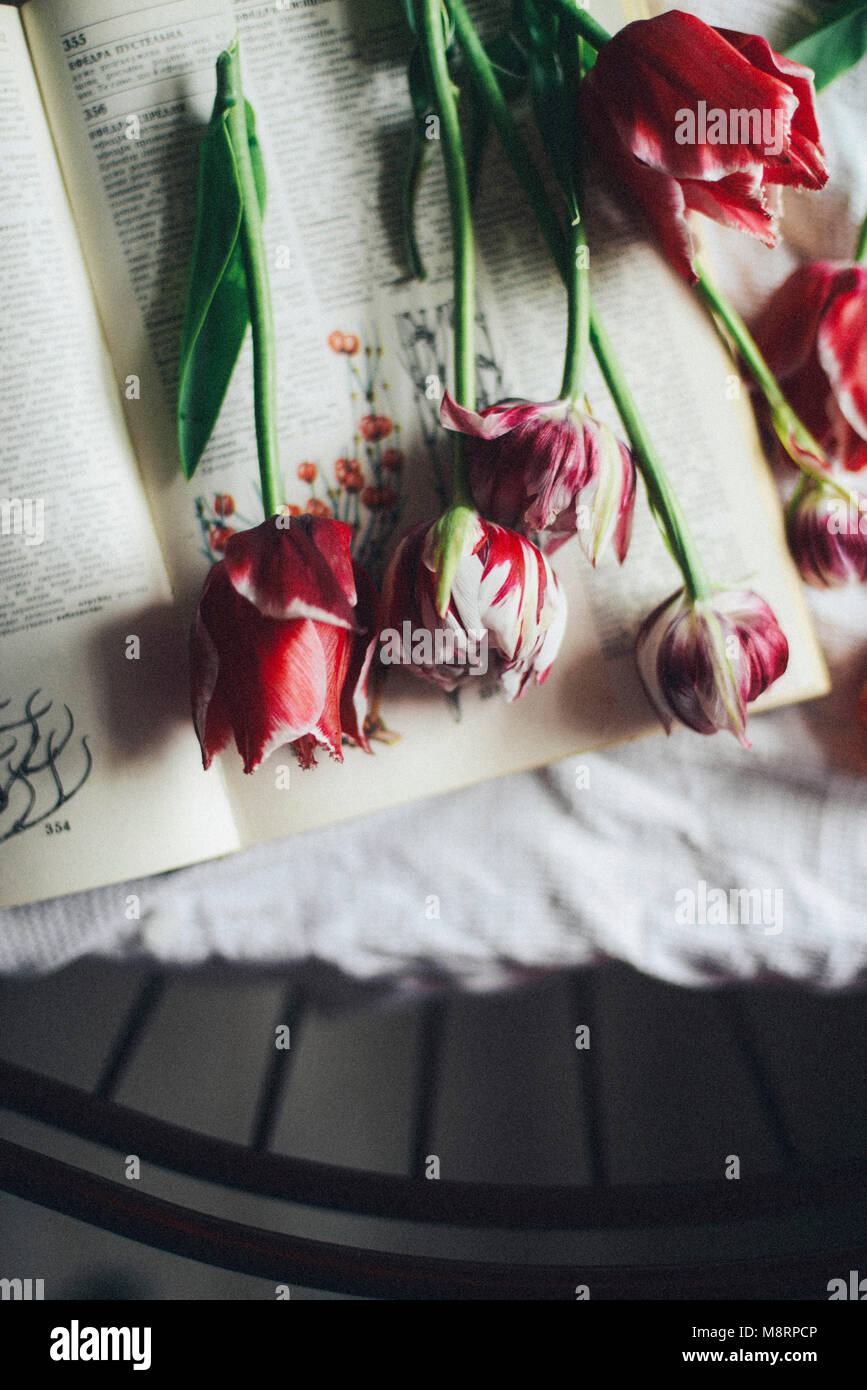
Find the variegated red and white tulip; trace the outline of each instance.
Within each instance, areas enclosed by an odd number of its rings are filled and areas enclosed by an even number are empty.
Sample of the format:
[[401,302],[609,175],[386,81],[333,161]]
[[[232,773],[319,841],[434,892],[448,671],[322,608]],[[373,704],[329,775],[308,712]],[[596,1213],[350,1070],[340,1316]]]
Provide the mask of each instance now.
[[[510,702],[519,696],[532,676],[540,685],[546,678],[560,647],[566,624],[566,598],[552,569],[537,547],[518,533],[476,516],[463,529],[460,550],[453,558],[452,579],[446,608],[441,617],[437,605],[437,523],[421,522],[404,535],[390,562],[383,586],[383,632],[400,634],[403,663],[419,675],[452,692],[478,669],[477,654],[483,649],[488,670],[498,677]],[[415,643],[427,633],[429,641]]]
[[550,554],[576,534],[594,567],[611,542],[621,564],[630,541],[636,486],[636,468],[630,451],[603,422],[564,399],[540,404],[522,400],[505,400],[476,413],[456,404],[446,392],[441,409],[442,425],[467,436],[467,459],[472,493],[481,512],[501,525],[528,532],[546,533],[541,548]]
[[820,483],[805,481],[795,492],[786,510],[786,533],[791,552],[803,579],[815,587],[838,587],[867,580],[867,498],[862,494],[851,493],[849,503],[836,492]]
[[819,190],[828,179],[816,118],[813,73],[809,68],[777,54],[761,36],[710,27],[691,14],[675,10],[628,24],[605,43],[581,88],[581,117],[608,181],[640,204],[671,263],[691,282],[695,282],[695,247],[687,216],[692,211],[749,233],[773,246],[777,235],[776,216],[768,198],[768,186],[782,185]]
[[867,264],[818,261],[798,267],[772,295],[759,318],[755,331],[756,341],[796,413],[818,441],[831,464],[854,472],[867,467]]
[[377,635],[376,604],[369,579],[352,560],[349,547],[352,532],[345,523],[309,516],[280,515],[228,538],[224,558],[212,567],[200,597],[191,634],[191,678],[193,717],[206,770],[233,737],[248,774],[277,747],[290,744],[303,768],[313,766],[317,747],[341,762],[343,733],[369,751],[363,728],[367,678]]
[[751,591],[717,590],[710,599],[692,601],[682,589],[656,608],[641,625],[636,644],[637,665],[644,687],[668,733],[676,720],[699,733],[710,734],[728,728],[745,748],[750,746],[746,736],[747,706],[784,673],[788,660],[788,643],[769,605]]

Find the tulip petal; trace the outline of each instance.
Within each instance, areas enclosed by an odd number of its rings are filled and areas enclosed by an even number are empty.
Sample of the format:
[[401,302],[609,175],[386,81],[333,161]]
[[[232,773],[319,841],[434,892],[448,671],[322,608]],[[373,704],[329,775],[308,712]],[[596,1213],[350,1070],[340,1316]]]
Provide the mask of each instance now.
[[348,671],[341,690],[340,707],[340,720],[343,733],[367,753],[372,752],[364,727],[368,709],[368,681],[374,654],[378,643],[380,627],[378,608],[379,599],[375,586],[363,568],[356,562],[353,566],[358,599],[356,613],[363,632],[353,635]]
[[595,65],[586,79],[587,102],[602,102],[607,118],[630,153],[643,164],[679,179],[716,180],[737,172],[751,172],[759,179],[766,145],[760,130],[744,130],[748,137],[713,143],[700,139],[697,123],[693,140],[678,141],[678,132],[686,129],[681,113],[688,110],[697,116],[701,100],[707,112],[715,109],[724,112],[768,111],[780,119],[787,135],[798,103],[787,81],[754,66],[723,34],[684,12],[670,11],[649,20],[635,22],[622,28],[599,54]]
[[472,411],[454,401],[446,390],[443,396],[440,411],[440,422],[445,428],[474,437],[487,440],[496,439],[512,430],[522,421],[539,413],[563,408],[559,401],[538,404],[518,399],[497,402],[481,412]]
[[635,462],[631,452],[626,445],[620,442],[624,480],[621,493],[619,514],[613,537],[614,547],[619,563],[623,564],[629,548],[632,533],[637,482],[637,474]]
[[767,204],[767,198],[762,185],[747,174],[735,174],[714,182],[701,182],[682,179],[680,184],[686,207],[724,225],[733,227],[757,238],[771,248],[777,243],[777,220]]
[[830,396],[826,407],[829,420],[831,437],[826,446],[833,459],[848,471],[857,473],[867,467],[867,438],[859,431],[854,430],[834,397]]
[[687,209],[682,189],[675,178],[641,163],[633,157],[619,139],[613,138],[610,125],[600,118],[600,113],[591,101],[582,108],[590,144],[604,168],[609,185],[638,204],[665,256],[680,274],[691,284],[698,282],[694,263],[698,247],[686,216]]
[[341,695],[349,664],[351,636],[345,629],[332,624],[316,624],[318,635],[322,648],[327,675],[324,699],[314,730],[317,739],[337,762],[343,762],[340,710]]
[[755,330],[756,341],[774,374],[784,382],[808,363],[813,355],[820,322],[831,294],[839,266],[830,262],[812,262],[793,271],[774,292],[763,309]]
[[858,265],[843,273],[838,279],[840,290],[827,307],[818,330],[817,345],[819,360],[831,383],[838,406],[851,427],[863,440],[867,440],[867,267]]
[[815,104],[815,90],[814,75],[811,69],[774,51],[763,36],[720,29],[719,33],[746,58],[753,68],[778,79],[790,89],[796,101],[784,154],[769,156],[766,160],[766,178],[770,181],[785,183],[819,190],[827,182],[828,172],[820,140]]
[[214,757],[226,747],[233,733],[228,713],[221,699],[215,695],[219,670],[219,659],[217,649],[197,608],[190,639],[191,687],[193,721],[201,748],[204,769],[208,770]]
[[238,594],[251,602],[263,617],[275,619],[310,619],[355,629],[354,605],[355,592],[350,553],[351,528],[342,522],[306,515],[298,517],[279,516],[268,520],[256,528],[233,535],[226,544],[225,561],[228,575]]

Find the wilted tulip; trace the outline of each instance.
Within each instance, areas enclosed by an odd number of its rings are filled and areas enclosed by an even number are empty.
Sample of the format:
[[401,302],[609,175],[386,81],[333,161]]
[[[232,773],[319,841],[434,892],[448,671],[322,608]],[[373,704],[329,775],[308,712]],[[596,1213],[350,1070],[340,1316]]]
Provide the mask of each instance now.
[[676,720],[700,733],[709,734],[728,728],[745,747],[750,746],[746,736],[747,706],[784,673],[788,660],[788,643],[770,607],[756,594],[748,591],[716,590],[710,599],[692,601],[682,589],[655,609],[642,625],[637,638],[636,655],[641,680],[667,732]]
[[383,637],[393,648],[383,645],[382,660],[399,662],[450,692],[483,667],[498,676],[510,701],[519,695],[532,675],[539,684],[545,680],[562,641],[566,618],[566,598],[546,559],[530,540],[469,512],[452,548],[447,603],[438,607],[438,523],[422,522],[405,534],[392,557],[383,585]]
[[480,511],[500,524],[524,531],[546,532],[542,548],[549,554],[576,534],[594,566],[612,541],[618,558],[622,562],[629,546],[636,489],[636,468],[630,451],[599,419],[563,399],[541,404],[520,400],[500,402],[476,413],[457,404],[445,393],[440,418],[446,427],[467,435],[466,449],[471,487]]
[[248,774],[275,748],[290,743],[302,767],[314,766],[317,746],[342,762],[342,733],[367,748],[362,728],[367,676],[377,636],[375,606],[370,594],[370,583],[350,556],[351,529],[343,523],[314,517],[283,514],[227,539],[224,558],[212,567],[200,597],[191,635],[192,714],[206,770],[233,737]]
[[761,350],[794,410],[818,441],[831,463],[854,472],[867,467],[867,265],[839,262],[811,262],[796,269],[771,296],[756,325],[755,335]]
[[814,587],[835,587],[867,580],[867,497],[853,493],[849,502],[824,484],[805,480],[793,496],[786,511],[786,533],[791,552],[803,579]]
[[695,282],[694,245],[686,216],[691,210],[775,244],[777,232],[775,215],[767,196],[768,186],[782,185],[819,190],[828,179],[816,118],[813,73],[809,68],[775,53],[763,37],[708,26],[693,15],[674,10],[626,25],[605,44],[581,88],[581,116],[608,181],[639,202],[671,263],[689,280]]

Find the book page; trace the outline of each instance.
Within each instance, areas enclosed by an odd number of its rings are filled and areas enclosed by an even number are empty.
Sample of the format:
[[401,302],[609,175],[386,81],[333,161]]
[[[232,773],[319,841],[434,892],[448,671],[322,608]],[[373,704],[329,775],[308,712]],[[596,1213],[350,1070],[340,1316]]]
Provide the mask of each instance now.
[[197,772],[198,759],[179,717],[177,682],[165,675],[178,669],[184,651],[165,571],[138,479],[137,468],[17,11],[4,7],[0,9],[0,224],[3,230],[0,289],[4,352],[0,375],[0,586],[0,908],[114,881],[233,848],[237,841],[224,794],[217,781],[206,795]]
[[[358,522],[357,549],[377,575],[397,532],[420,516],[434,515],[448,488],[448,441],[437,425],[439,391],[448,384],[451,257],[442,169],[435,141],[426,155],[417,226],[428,278],[421,286],[408,277],[399,202],[410,128],[405,66],[410,47],[401,4],[376,0],[236,5],[247,94],[255,107],[269,181],[266,227],[279,348],[281,452],[288,501]],[[84,7],[30,0],[27,27],[117,370],[141,370],[148,382],[147,410],[128,409],[167,561],[185,602],[191,602],[229,527],[260,520],[255,466],[249,341],[242,353],[220,420],[192,485],[180,482],[172,441],[177,352],[194,209],[198,148],[214,92],[213,62],[231,30],[232,14],[215,4],[211,15],[186,2],[130,7],[122,18],[100,0],[89,2],[82,51],[72,60],[61,51]],[[223,760],[243,839],[251,840],[304,828],[659,729],[637,678],[631,649],[640,619],[680,581],[648,514],[640,486],[634,545],[622,571],[612,561],[593,572],[573,542],[554,560],[572,609],[565,644],[546,684],[510,706],[481,679],[465,684],[457,720],[453,703],[399,669],[388,670],[380,711],[401,742],[377,745],[375,758],[347,748],[344,763],[286,775],[292,756],[278,752],[255,777],[244,778],[233,754]],[[736,376],[701,309],[622,215],[603,204],[596,220],[592,268],[594,291],[717,581],[755,586],[775,607],[792,644],[790,670],[765,703],[803,698],[826,689],[824,669],[781,538],[779,512]],[[477,205],[479,249],[478,363],[482,404],[511,394],[549,400],[558,390],[565,322],[564,295],[536,229],[492,139]],[[361,494],[340,484],[349,460],[368,484]],[[597,376],[589,385],[594,408],[615,420]],[[489,4],[484,19],[494,25],[505,11]]]

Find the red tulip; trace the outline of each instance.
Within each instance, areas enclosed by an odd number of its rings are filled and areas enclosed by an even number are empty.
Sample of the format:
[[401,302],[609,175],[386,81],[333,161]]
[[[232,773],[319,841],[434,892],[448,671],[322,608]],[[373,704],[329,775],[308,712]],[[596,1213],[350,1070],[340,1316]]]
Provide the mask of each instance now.
[[793,408],[823,448],[831,463],[855,472],[867,466],[867,265],[813,261],[796,269],[773,294],[761,315],[755,331],[758,344]]
[[867,497],[853,494],[849,504],[831,489],[811,481],[797,489],[786,511],[786,531],[790,549],[803,579],[814,587],[838,587],[851,582],[863,583],[867,578]]
[[672,264],[690,281],[695,282],[694,250],[686,213],[694,211],[757,236],[770,246],[776,242],[776,220],[766,193],[770,184],[820,189],[828,178],[816,120],[813,71],[774,52],[763,37],[710,27],[692,15],[676,10],[626,25],[605,44],[581,88],[581,115],[608,179],[641,205]]
[[366,747],[358,717],[377,631],[360,629],[370,619],[371,603],[365,575],[360,582],[349,549],[351,529],[341,522],[283,514],[229,539],[223,559],[212,567],[200,597],[191,636],[192,707],[205,769],[233,736],[248,774],[275,748],[290,743],[302,767],[314,766],[316,747],[322,747],[341,762],[341,713],[347,716],[346,734]]
[[746,737],[747,705],[784,673],[788,660],[788,643],[769,606],[756,593],[719,590],[710,599],[692,602],[682,589],[655,609],[643,623],[637,639],[636,653],[640,677],[667,733],[676,720],[704,735],[728,728],[745,747],[750,746]]
[[472,493],[481,512],[501,525],[521,530],[549,532],[542,549],[549,554],[577,533],[584,549],[595,566],[612,538],[618,559],[622,562],[629,546],[636,486],[636,472],[631,453],[600,420],[562,400],[541,404],[518,400],[500,402],[476,414],[455,403],[446,392],[441,409],[441,421],[446,427],[468,435],[466,447]]
[[510,530],[472,515],[456,563],[446,613],[440,618],[437,609],[436,525],[422,521],[404,536],[393,555],[383,585],[382,661],[396,661],[450,692],[479,671],[492,670],[503,684],[509,702],[519,696],[532,675],[539,684],[545,680],[562,641],[566,618],[566,599],[546,559],[530,541]]

